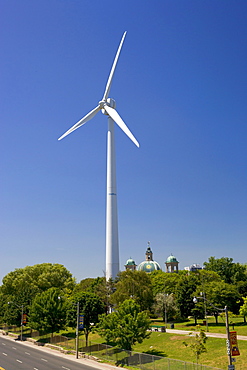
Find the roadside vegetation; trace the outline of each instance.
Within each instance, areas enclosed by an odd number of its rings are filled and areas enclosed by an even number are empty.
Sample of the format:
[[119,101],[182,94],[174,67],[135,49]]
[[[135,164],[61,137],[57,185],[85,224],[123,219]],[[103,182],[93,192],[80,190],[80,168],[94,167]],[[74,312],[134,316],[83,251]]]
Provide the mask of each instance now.
[[[211,257],[204,264],[205,269],[194,272],[182,271],[173,274],[169,274],[162,271],[155,271],[150,274],[140,271],[122,271],[115,281],[111,280],[107,281],[102,277],[85,279],[77,284],[72,275],[63,265],[46,263],[27,267],[13,271],[6,275],[0,288],[0,322],[4,325],[20,325],[21,320],[25,317],[26,327],[23,327],[23,334],[28,336],[27,327],[34,331],[39,330],[38,340],[43,341],[49,336],[63,335],[74,341],[76,324],[77,306],[79,301],[80,314],[84,316],[84,328],[81,333],[88,345],[92,342],[104,343],[140,352],[188,361],[196,361],[195,354],[191,349],[187,336],[156,332],[148,332],[146,328],[152,326],[172,328],[191,331],[198,325],[206,331],[217,333],[225,333],[225,318],[222,310],[226,305],[229,310],[230,330],[236,330],[239,335],[247,335],[246,317],[247,313],[247,271],[246,266],[239,263],[234,263],[231,258],[225,257],[218,259]],[[221,367],[227,363],[225,339],[210,338],[204,343],[206,352],[203,347],[197,359],[202,364]],[[246,351],[247,347],[247,341],[242,341],[239,345],[241,354],[236,363],[247,363]],[[193,297],[197,297],[197,303],[193,303]]]

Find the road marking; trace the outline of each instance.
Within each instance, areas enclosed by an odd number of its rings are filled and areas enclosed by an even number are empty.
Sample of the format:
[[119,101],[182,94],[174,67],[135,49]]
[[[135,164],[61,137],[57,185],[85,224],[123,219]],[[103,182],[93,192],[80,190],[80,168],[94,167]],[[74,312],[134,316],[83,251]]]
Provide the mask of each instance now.
[[0,370],[6,370],[4,368],[0,366]]
[[21,363],[23,362],[17,359],[16,360],[17,362]]
[[15,346],[14,348],[13,346],[12,349],[16,350]]
[[36,368],[34,368],[34,370],[39,370]]
[[47,360],[42,358],[40,359],[46,362],[49,360]]
[[64,369],[69,370],[71,369],[63,366],[61,367]]
[[2,345],[6,345],[6,343],[2,343]]
[[25,353],[25,354],[30,355],[30,353],[26,352]]
[[3,355],[7,356],[6,352],[5,354],[4,352]]

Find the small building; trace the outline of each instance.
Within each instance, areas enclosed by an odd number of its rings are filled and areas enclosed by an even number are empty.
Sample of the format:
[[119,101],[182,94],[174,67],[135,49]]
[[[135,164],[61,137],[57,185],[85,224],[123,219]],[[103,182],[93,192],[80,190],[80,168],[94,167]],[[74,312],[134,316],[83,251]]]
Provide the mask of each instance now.
[[176,257],[175,257],[171,254],[167,259],[165,263],[166,267],[166,272],[169,273],[171,272],[172,273],[176,272],[177,274],[178,270],[178,266],[179,262],[177,261]]
[[189,271],[190,271],[194,272],[202,269],[202,267],[198,264],[193,264],[187,267],[184,267],[184,270]]

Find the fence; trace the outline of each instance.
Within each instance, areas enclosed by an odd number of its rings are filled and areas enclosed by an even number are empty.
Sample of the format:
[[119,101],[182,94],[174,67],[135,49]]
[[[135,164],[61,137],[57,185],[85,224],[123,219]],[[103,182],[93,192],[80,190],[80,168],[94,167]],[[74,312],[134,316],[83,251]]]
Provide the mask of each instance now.
[[[79,339],[79,350],[81,353],[85,353],[100,359],[114,362],[118,366],[127,366],[139,368],[143,370],[223,370],[221,369],[205,365],[188,362],[149,354],[139,353],[120,349],[103,344],[90,342],[87,347],[84,339]],[[47,336],[42,337],[44,341],[70,350],[75,350],[75,338],[71,338],[59,335],[51,337]],[[38,332],[32,332],[30,336],[36,336]],[[11,330],[17,330],[17,327],[12,327]],[[239,366],[237,369],[240,370]]]
[[110,361],[114,362],[118,366],[128,366],[140,368],[143,370],[222,370],[217,368],[193,363],[177,360],[159,356],[118,349],[114,347],[108,346],[103,344],[91,343],[91,341],[89,347],[81,346],[82,352],[88,353],[101,359]]

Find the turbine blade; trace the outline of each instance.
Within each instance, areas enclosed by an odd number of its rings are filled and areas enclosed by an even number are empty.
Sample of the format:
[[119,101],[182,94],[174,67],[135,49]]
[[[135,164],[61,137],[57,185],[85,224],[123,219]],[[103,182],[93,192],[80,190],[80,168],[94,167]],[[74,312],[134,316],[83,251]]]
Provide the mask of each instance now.
[[133,142],[137,147],[139,147],[139,143],[138,142],[127,126],[122,119],[116,110],[106,105],[105,104],[104,108],[109,115],[124,132]]
[[105,90],[102,101],[103,100],[104,102],[108,98],[112,82],[113,77],[116,67],[120,53],[125,37],[127,32],[125,31],[123,35],[120,43],[114,60],[109,77],[108,78],[107,84]]
[[68,130],[60,137],[59,136],[58,140],[64,139],[63,138],[71,133],[75,130],[82,126],[83,125],[88,121],[92,119],[99,111],[101,109],[99,104],[98,106],[91,111],[79,121]]

